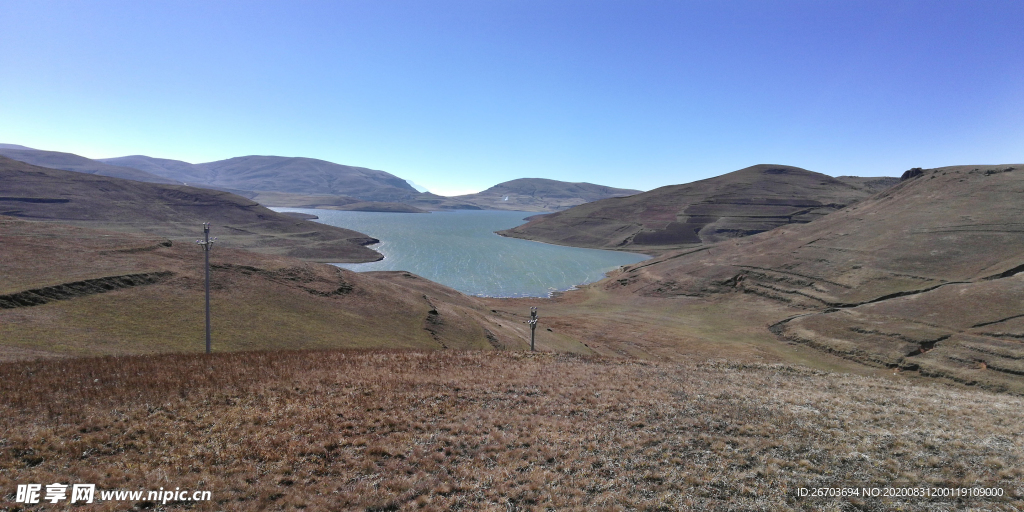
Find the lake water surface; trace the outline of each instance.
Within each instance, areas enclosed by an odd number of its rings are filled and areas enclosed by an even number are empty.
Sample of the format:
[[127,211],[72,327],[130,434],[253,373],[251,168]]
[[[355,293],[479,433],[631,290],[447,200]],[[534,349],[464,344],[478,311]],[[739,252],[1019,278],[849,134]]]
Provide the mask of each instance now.
[[648,256],[632,253],[566,247],[498,236],[493,232],[520,225],[535,212],[483,211],[462,210],[423,214],[360,212],[290,208],[272,208],[276,211],[291,211],[308,213],[320,216],[318,222],[355,230],[382,241],[371,247],[385,256],[384,260],[369,263],[337,265],[355,271],[400,270],[408,271],[471,295],[498,297],[540,297],[602,279],[606,273],[619,267],[645,260]]

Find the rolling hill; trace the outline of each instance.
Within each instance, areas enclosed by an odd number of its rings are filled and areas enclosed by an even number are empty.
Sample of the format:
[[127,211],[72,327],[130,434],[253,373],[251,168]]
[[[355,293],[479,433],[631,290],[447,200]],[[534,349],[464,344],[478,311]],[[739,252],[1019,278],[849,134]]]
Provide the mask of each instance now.
[[155,158],[142,155],[134,155],[115,158],[95,159],[99,162],[115,166],[136,169],[169,179],[179,183],[187,183],[191,182],[195,185],[205,184],[207,172],[194,164],[178,160]]
[[256,192],[273,192],[303,196],[344,196],[366,201],[388,201],[414,199],[420,194],[404,180],[388,173],[359,167],[347,166],[310,158],[296,158],[273,156],[246,156],[199,164],[192,164],[182,161],[136,155],[124,157],[103,159],[99,161],[107,164],[137,169],[167,178],[201,187]]
[[347,166],[310,158],[295,158],[271,156],[246,156],[195,165],[206,172],[205,181],[201,184],[222,186],[255,191],[270,191],[301,194],[343,195],[367,201],[398,201],[412,199],[420,194],[404,180],[386,172],[357,167]]
[[248,199],[229,193],[179,185],[164,185],[40,167],[0,157],[0,214],[33,220],[48,221],[122,232],[144,233],[181,241],[193,241],[202,232],[201,223],[211,222],[211,228],[222,244],[273,254],[283,254],[317,261],[340,262],[363,262],[381,259],[380,254],[364,246],[377,241],[362,233],[289,217],[273,212]]
[[642,191],[629,189],[622,189],[587,183],[572,183],[554,180],[537,178],[522,178],[501,183],[479,193],[459,196],[452,198],[474,204],[487,209],[530,211],[557,211],[606,198],[627,196],[637,194]]
[[960,166],[908,171],[900,185],[808,224],[788,225],[758,235],[670,253],[626,269],[601,285],[611,293],[652,297],[705,297],[749,296],[794,309],[794,314],[771,324],[771,330],[784,339],[863,363],[1020,393],[1024,391],[1024,224],[1024,164],[992,166]]
[[181,181],[154,174],[137,169],[111,165],[69,153],[28,149],[11,149],[4,147],[0,147],[0,155],[15,160],[42,167],[133,180],[153,183],[172,184],[181,184]]
[[[120,355],[177,352],[203,352],[203,255],[194,243],[168,243],[165,238],[0,216],[0,359],[47,356]],[[213,247],[211,261],[214,346],[216,351],[329,348],[521,348],[527,345],[528,328],[486,308],[478,300],[405,272],[354,273],[334,266],[278,255],[257,253],[225,245]]]
[[871,192],[861,185],[855,186],[825,175],[794,167],[777,165],[758,165],[720,176],[687,184],[668,186],[627,197],[604,199],[551,214],[532,218],[527,224],[500,232],[501,235],[566,245],[592,248],[629,250],[652,253],[700,245],[758,233],[791,223],[806,223],[870,196]]
[[385,172],[358,167],[347,166],[316,159],[269,156],[250,156],[200,164],[137,155],[126,157],[102,159],[105,163],[143,169],[154,174],[208,188],[228,191],[248,197],[268,206],[349,210],[418,213],[422,211],[456,209],[481,209],[478,205],[455,199],[417,191],[405,180]]

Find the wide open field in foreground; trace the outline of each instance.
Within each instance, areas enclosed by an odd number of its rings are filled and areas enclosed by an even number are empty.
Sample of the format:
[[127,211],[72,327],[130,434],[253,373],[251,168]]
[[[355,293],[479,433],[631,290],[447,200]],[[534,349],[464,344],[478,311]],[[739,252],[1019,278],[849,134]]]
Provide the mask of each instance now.
[[[95,483],[99,489],[143,490],[175,488],[212,491],[212,502],[155,504],[120,502],[97,503],[80,510],[122,510],[133,506],[204,510],[298,509],[315,510],[623,510],[917,510],[1010,509],[1024,505],[1021,398],[935,383],[926,385],[765,364],[658,362],[545,354],[447,351],[423,352],[300,351],[86,358],[0,364],[0,509],[12,510],[17,483]],[[1000,488],[1004,498],[800,498],[800,487],[881,487]]]

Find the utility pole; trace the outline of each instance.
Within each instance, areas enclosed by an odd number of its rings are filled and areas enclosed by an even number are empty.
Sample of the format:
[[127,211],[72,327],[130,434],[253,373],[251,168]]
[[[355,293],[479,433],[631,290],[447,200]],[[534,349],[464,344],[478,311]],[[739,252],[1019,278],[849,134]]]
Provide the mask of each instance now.
[[211,351],[211,324],[210,301],[210,276],[209,255],[212,245],[216,240],[216,236],[212,241],[209,237],[210,227],[210,223],[208,222],[203,224],[204,230],[204,239],[195,242],[203,247],[205,258],[205,307],[206,329],[206,352],[208,355]]
[[537,309],[536,307],[531,307],[531,318],[526,322],[530,325],[531,331],[531,351],[535,351],[535,333],[537,322],[538,322]]

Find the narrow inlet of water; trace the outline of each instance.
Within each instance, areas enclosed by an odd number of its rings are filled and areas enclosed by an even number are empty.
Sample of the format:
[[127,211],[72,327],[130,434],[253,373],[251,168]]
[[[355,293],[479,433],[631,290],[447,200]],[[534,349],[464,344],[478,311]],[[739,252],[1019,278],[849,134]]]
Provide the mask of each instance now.
[[567,247],[499,236],[494,232],[523,224],[523,218],[537,213],[485,210],[461,210],[423,214],[361,212],[290,208],[274,208],[275,211],[303,212],[319,216],[318,222],[359,231],[380,240],[373,248],[385,256],[382,261],[359,264],[336,264],[341,267],[359,272],[389,270],[408,271],[470,295],[494,297],[543,297],[604,278],[606,273],[622,266],[645,260],[650,256],[632,253]]

